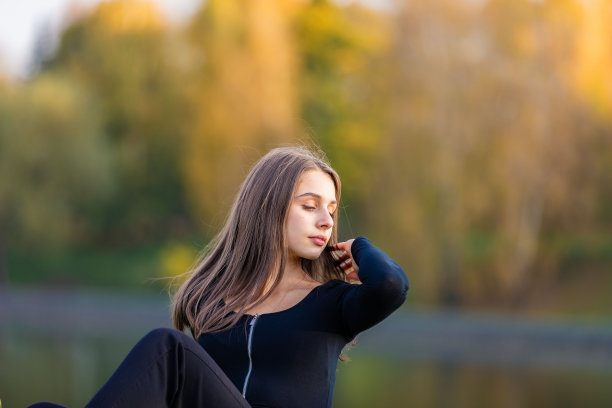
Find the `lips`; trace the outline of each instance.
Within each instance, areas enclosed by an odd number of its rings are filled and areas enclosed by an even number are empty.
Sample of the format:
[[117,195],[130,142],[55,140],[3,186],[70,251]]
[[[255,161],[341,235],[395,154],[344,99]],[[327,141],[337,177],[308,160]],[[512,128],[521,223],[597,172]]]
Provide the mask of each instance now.
[[308,238],[314,243],[319,246],[323,246],[326,244],[327,240],[328,239],[324,236],[321,235],[317,236],[313,236]]

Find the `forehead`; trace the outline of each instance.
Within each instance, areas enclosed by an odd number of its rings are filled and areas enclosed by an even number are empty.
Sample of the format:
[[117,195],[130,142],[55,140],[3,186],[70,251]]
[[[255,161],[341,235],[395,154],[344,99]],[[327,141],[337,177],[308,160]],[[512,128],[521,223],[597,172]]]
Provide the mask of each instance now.
[[319,195],[329,201],[334,201],[336,198],[336,192],[333,180],[330,175],[320,170],[310,170],[303,173],[299,178],[296,190],[296,196],[305,193],[314,193]]

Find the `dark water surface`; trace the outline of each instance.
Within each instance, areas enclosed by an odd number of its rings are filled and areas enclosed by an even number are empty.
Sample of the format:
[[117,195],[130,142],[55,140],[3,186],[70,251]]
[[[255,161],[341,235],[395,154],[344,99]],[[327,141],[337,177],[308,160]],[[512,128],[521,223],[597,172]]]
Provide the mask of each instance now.
[[[612,323],[540,320],[486,314],[468,314],[450,311],[438,312],[405,309],[397,313],[377,327],[360,335],[357,347],[348,352],[352,362],[339,364],[334,407],[612,407]],[[83,406],[112,372],[137,340],[152,328],[170,325],[167,294],[152,295],[40,289],[0,291],[0,396],[3,408],[21,407],[38,400],[50,400],[73,407]]]

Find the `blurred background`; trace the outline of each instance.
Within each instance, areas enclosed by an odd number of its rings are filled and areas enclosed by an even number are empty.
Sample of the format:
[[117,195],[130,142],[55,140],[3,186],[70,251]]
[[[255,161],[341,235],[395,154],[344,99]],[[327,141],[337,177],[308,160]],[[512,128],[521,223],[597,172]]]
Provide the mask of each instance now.
[[339,365],[334,407],[451,407],[612,406],[612,142],[612,4],[607,0],[336,0],[81,1],[44,3],[53,17],[38,19],[29,42],[17,42],[24,26],[14,24],[19,10],[42,8],[35,0],[1,5],[1,44],[18,44],[0,50],[0,192],[0,398],[5,408],[20,407],[42,399],[76,407],[84,405],[113,371],[137,339],[154,327],[171,325],[168,308],[173,278],[187,270],[201,249],[218,230],[249,167],[270,148],[297,142],[319,144],[343,179],[340,238],[366,235],[400,263],[412,281],[406,306],[377,328],[360,336],[349,363]]

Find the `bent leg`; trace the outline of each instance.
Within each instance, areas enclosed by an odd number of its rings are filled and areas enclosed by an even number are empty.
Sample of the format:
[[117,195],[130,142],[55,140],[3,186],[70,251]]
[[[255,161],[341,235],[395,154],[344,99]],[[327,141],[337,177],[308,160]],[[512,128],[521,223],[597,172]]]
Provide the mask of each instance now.
[[184,408],[188,407],[251,408],[231,381],[205,350],[192,338],[178,330],[170,329],[155,329],[140,340],[129,353],[118,368],[88,404],[86,408],[161,407]]

